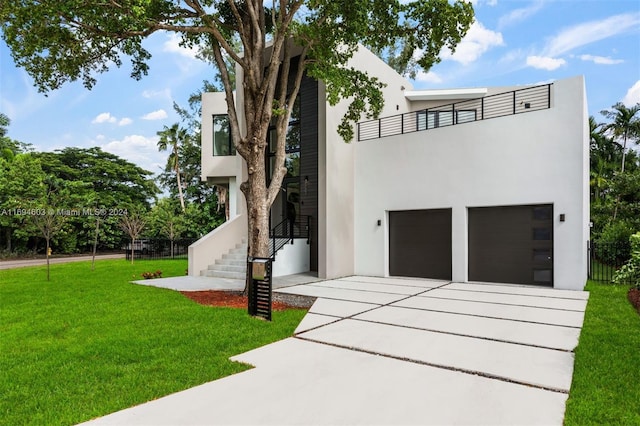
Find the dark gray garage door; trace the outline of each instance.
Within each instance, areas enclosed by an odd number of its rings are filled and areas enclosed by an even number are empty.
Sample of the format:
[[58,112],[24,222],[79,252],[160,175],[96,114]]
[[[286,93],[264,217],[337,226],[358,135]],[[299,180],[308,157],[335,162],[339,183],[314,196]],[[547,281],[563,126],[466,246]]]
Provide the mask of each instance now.
[[452,275],[451,209],[433,209],[429,210],[395,211],[389,212],[389,256],[390,260],[389,271],[391,276],[400,276],[417,277],[450,280]]
[[501,207],[469,208],[469,280],[491,282],[544,285],[553,286],[553,205],[530,205]]

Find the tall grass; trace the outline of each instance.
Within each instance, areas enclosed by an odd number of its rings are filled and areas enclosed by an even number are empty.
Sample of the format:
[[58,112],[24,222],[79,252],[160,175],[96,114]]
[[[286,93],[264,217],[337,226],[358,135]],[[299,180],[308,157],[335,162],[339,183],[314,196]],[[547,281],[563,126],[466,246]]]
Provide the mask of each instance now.
[[103,415],[250,368],[228,360],[229,356],[290,336],[305,313],[301,310],[274,312],[273,323],[248,317],[245,310],[200,306],[175,291],[131,284],[132,279],[140,279],[141,272],[162,270],[165,277],[183,275],[187,265],[186,260],[138,261],[132,265],[124,260],[98,261],[92,273],[89,262],[53,265],[50,282],[46,281],[46,266],[0,271],[0,423],[11,425],[36,424],[40,425],[73,424]]

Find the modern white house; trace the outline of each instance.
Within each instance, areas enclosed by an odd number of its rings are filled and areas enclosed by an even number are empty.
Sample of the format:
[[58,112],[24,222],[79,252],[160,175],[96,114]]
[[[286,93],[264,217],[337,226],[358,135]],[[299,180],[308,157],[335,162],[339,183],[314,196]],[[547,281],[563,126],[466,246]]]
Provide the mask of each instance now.
[[[384,90],[385,106],[380,120],[357,123],[356,140],[345,144],[336,131],[347,104],[328,105],[323,82],[304,77],[287,138],[287,176],[283,182],[281,195],[272,208],[275,260],[273,266],[274,276],[315,270],[321,279],[354,275],[423,277],[461,282],[493,282],[536,285],[582,290],[587,277],[587,242],[589,238],[588,157],[589,129],[584,79],[576,77],[542,85],[441,90],[412,90],[412,84],[363,47],[353,58],[351,63],[388,84]],[[202,100],[202,179],[227,188],[231,219],[189,248],[189,275],[214,274],[223,257],[236,260],[231,270],[243,277],[246,234],[246,204],[238,185],[246,178],[246,164],[231,146],[224,93],[205,93]],[[295,237],[278,250],[278,237],[291,235]],[[236,101],[241,111],[242,94],[238,91]],[[237,70],[238,81],[242,80],[242,69]],[[295,216],[295,226],[287,225]]]

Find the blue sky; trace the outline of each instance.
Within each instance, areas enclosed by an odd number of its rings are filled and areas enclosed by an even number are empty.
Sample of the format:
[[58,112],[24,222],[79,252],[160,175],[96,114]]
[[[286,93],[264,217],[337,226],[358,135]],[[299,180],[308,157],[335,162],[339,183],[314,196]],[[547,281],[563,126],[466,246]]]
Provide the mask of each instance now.
[[[589,111],[598,120],[604,120],[599,112],[620,101],[630,105],[640,102],[640,0],[475,0],[476,21],[455,53],[441,52],[443,60],[428,72],[419,74],[414,83],[415,89],[502,86],[542,83],[577,75],[584,75],[586,80]],[[164,166],[167,153],[158,153],[156,132],[179,120],[172,107],[173,100],[186,107],[188,95],[200,88],[203,80],[213,78],[215,70],[196,59],[194,52],[179,47],[176,37],[165,33],[157,33],[147,40],[146,45],[153,55],[148,76],[139,81],[131,80],[127,64],[98,76],[98,84],[89,92],[78,82],[69,84],[45,97],[34,88],[31,78],[21,69],[16,68],[4,42],[0,40],[0,110],[11,118],[9,137],[33,144],[37,150],[50,151],[68,146],[87,147],[98,146],[156,173]]]

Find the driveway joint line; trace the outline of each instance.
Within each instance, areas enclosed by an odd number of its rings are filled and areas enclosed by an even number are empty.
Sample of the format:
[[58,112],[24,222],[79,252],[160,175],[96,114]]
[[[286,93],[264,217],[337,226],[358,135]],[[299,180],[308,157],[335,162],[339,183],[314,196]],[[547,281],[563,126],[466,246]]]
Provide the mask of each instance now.
[[[335,321],[308,329],[293,335],[296,337],[301,334],[321,328],[342,321],[346,319],[353,319],[356,315],[360,315],[380,308],[385,306],[389,306],[393,303],[408,299],[435,289],[437,288],[441,288],[451,283],[452,282],[447,282],[438,287],[425,290],[416,294],[407,296],[397,300],[383,304],[377,304],[373,307],[357,313],[352,314],[347,316],[341,317]],[[333,300],[337,300],[348,301],[342,299],[331,299]],[[366,302],[359,302],[362,303],[368,303]],[[320,296],[316,300],[321,298]]]
[[440,299],[460,301],[470,302],[477,303],[483,303],[501,305],[523,307],[535,308],[542,309],[546,309],[560,311],[575,312],[579,312],[583,313],[586,310],[582,310],[559,308],[549,307],[517,304],[511,303],[497,302],[476,300],[466,299],[460,299],[448,297],[444,297],[428,295],[424,296],[419,294],[415,296],[426,297],[436,299]]
[[568,353],[573,353],[573,350],[564,349],[538,345],[530,343],[526,343],[513,341],[481,336],[472,335],[454,332],[434,329],[392,323],[381,321],[371,320],[359,318],[350,318],[348,319],[363,322],[402,328],[436,333],[456,336],[480,340],[490,341],[516,345],[556,351]]
[[[456,291],[478,293],[483,293],[496,294],[517,296],[526,297],[531,297],[541,299],[552,299],[571,300],[575,300],[584,301],[588,299],[586,299],[571,297],[552,296],[544,295],[534,295],[518,293],[501,292],[486,290],[466,289],[452,288],[447,289],[451,291]],[[482,284],[475,284],[481,288]],[[545,289],[552,290],[551,288],[543,288]],[[463,283],[453,283],[456,284],[465,284]],[[468,285],[473,285],[472,283]]]
[[556,324],[545,322],[541,322],[528,320],[516,319],[484,315],[461,312],[457,312],[433,309],[431,308],[424,308],[409,306],[393,305],[388,306],[394,308],[398,308],[415,310],[420,311],[434,312],[455,315],[461,315],[481,318],[494,319],[498,320],[519,322],[531,324],[544,325],[548,326],[561,327],[573,329],[580,329],[583,327],[577,326],[566,325],[560,324]]
[[321,344],[347,350],[364,353],[416,364],[472,375],[501,381],[552,392],[564,394],[569,394],[568,390],[530,383],[516,380],[475,370],[464,369],[407,358],[384,353],[377,352],[355,347],[326,342],[305,337],[298,336],[294,336],[295,338],[313,343]]

